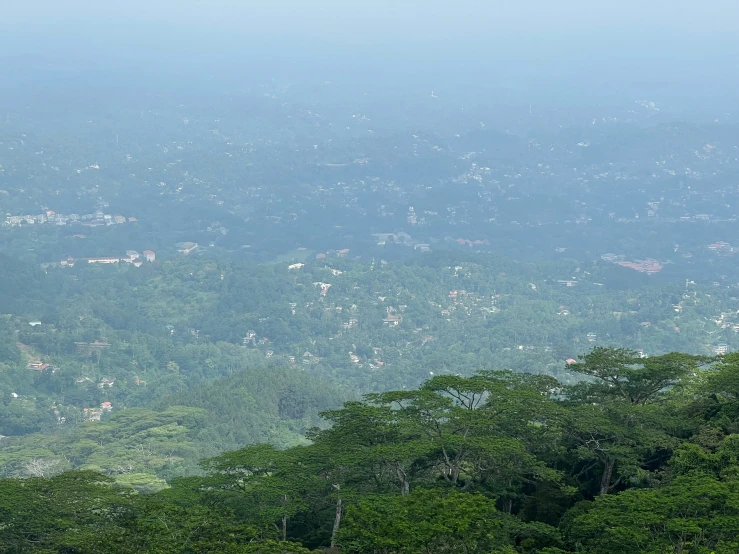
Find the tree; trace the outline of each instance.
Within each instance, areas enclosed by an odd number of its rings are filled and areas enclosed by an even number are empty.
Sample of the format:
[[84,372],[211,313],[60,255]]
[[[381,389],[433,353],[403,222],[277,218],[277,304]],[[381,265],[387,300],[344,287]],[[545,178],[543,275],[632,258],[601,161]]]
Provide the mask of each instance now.
[[387,495],[368,495],[355,504],[347,507],[345,525],[339,535],[339,543],[343,549],[356,552],[386,554],[465,552],[513,552],[509,520],[501,514],[497,513],[493,502],[478,494],[468,494],[452,491],[418,489],[405,496]]
[[0,479],[0,542],[5,550],[22,552],[34,549],[52,551],[81,544],[104,529],[111,529],[120,524],[130,513],[130,491],[112,488],[112,479],[93,472],[67,472],[51,479],[33,478],[24,480]]
[[669,421],[665,404],[670,389],[682,383],[682,379],[692,376],[708,359],[704,357],[673,353],[651,358],[641,358],[634,352],[623,349],[596,347],[579,362],[571,365],[571,369],[593,379],[567,388],[563,404],[569,407],[566,411],[566,435],[582,464],[574,467],[577,477],[586,476],[597,467],[600,480],[595,494],[604,495],[622,485],[626,479],[636,477],[653,457],[673,447],[676,441],[665,431]]
[[667,389],[676,385],[685,377],[696,372],[699,366],[708,362],[710,358],[677,353],[672,353],[661,356],[646,358],[640,357],[635,351],[603,347],[596,347],[589,353],[581,357],[581,361],[570,365],[568,369],[593,378],[595,382],[587,382],[572,389],[571,394],[578,394],[600,400],[611,399],[621,399],[634,405],[651,403],[662,397]]
[[55,468],[61,463],[61,459],[49,458],[37,458],[35,457],[24,462],[24,468],[27,474],[32,477],[49,477],[55,472]]
[[554,416],[557,408],[548,398],[549,391],[556,383],[551,379],[533,376],[522,377],[508,372],[496,372],[488,371],[469,378],[442,376],[431,379],[418,391],[386,393],[368,398],[395,406],[398,418],[404,429],[412,429],[422,439],[427,450],[422,456],[427,468],[435,473],[432,478],[441,479],[450,485],[464,489],[475,488],[501,499],[504,511],[511,512],[513,498],[522,483],[545,479],[558,480],[557,472],[550,470],[530,452],[526,445],[550,443],[557,433]]
[[685,412],[704,422],[709,422],[720,427],[729,432],[739,432],[739,427],[736,423],[739,413],[739,353],[733,353],[721,357],[709,368],[698,377],[697,381],[690,391],[692,396],[685,406]]
[[565,433],[576,456],[583,464],[579,466],[575,464],[576,477],[587,476],[596,467],[600,478],[595,494],[604,495],[615,489],[627,479],[636,476],[647,461],[649,456],[661,449],[666,449],[674,444],[674,440],[665,433],[655,421],[657,415],[646,406],[582,404],[570,407],[566,414]]
[[326,430],[314,430],[307,435],[320,447],[333,452],[334,463],[348,468],[351,474],[346,484],[365,490],[369,486],[376,490],[385,490],[388,486],[395,487],[404,495],[409,494],[412,483],[422,469],[421,457],[429,448],[428,443],[417,429],[403,426],[396,413],[389,406],[370,401],[362,402],[347,402],[343,409],[325,412],[320,415],[333,424]]
[[277,451],[270,445],[255,445],[203,461],[201,465],[210,476],[206,483],[206,488],[213,491],[238,515],[245,516],[247,520],[260,526],[273,526],[280,540],[286,541],[288,536],[288,522],[289,518],[307,507],[308,490],[324,486],[318,475],[311,471],[309,466],[303,465],[300,457],[293,451]]
[[722,482],[710,477],[681,477],[670,485],[662,488],[625,491],[617,495],[601,496],[581,515],[576,515],[569,527],[567,535],[572,545],[582,545],[582,551],[601,554],[629,552],[724,553],[736,552],[739,547],[739,481]]

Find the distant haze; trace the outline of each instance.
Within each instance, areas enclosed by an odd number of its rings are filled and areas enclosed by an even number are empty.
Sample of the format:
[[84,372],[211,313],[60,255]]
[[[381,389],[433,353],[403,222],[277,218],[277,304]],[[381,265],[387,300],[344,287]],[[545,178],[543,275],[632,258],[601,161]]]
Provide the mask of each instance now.
[[739,29],[739,5],[729,0],[651,0],[647,2],[631,0],[593,2],[584,0],[523,0],[517,1],[423,0],[318,0],[312,1],[288,0],[181,0],[130,0],[126,2],[101,2],[97,0],[70,0],[63,2],[48,0],[9,3],[3,7],[4,23],[82,20],[101,23],[107,21],[212,26],[213,30],[234,29],[265,34],[298,33],[360,39],[372,35],[399,34],[413,38],[435,39],[441,33],[464,35],[492,32],[575,32],[596,28],[654,30],[665,29],[702,33],[729,32]]
[[566,93],[608,94],[617,89],[633,95],[656,93],[729,97],[736,92],[735,60],[739,52],[739,3],[726,0],[706,1],[666,0],[589,2],[582,0],[497,2],[420,0],[373,0],[263,1],[210,0],[102,2],[98,0],[7,2],[0,23],[0,60],[6,65],[4,80],[17,80],[32,71],[50,66],[105,71],[120,77],[128,72],[171,72],[191,79],[235,82],[259,74],[284,79],[338,79],[342,77],[392,82],[396,79],[453,82],[465,87],[510,84],[536,91],[550,87]]

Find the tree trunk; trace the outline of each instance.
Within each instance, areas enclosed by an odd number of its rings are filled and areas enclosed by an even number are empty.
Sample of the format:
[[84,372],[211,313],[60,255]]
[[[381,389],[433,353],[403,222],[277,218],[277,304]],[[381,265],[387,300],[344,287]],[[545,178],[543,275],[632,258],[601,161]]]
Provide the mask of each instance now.
[[409,494],[410,490],[410,484],[405,471],[401,468],[399,464],[395,464],[395,468],[396,474],[400,482],[401,488],[401,494],[404,496]]
[[336,539],[340,526],[342,515],[343,506],[342,499],[338,498],[336,506],[336,513],[332,531],[330,545],[331,549],[334,549],[336,545]]
[[287,527],[287,516],[283,514],[282,519],[282,542],[286,541]]
[[613,471],[615,463],[613,460],[608,459],[605,461],[604,468],[600,488],[600,495],[604,495],[608,493],[612,485],[610,485]]
[[451,477],[452,483],[456,485],[459,479],[460,472],[461,468],[457,462],[456,461],[452,468],[451,475]]

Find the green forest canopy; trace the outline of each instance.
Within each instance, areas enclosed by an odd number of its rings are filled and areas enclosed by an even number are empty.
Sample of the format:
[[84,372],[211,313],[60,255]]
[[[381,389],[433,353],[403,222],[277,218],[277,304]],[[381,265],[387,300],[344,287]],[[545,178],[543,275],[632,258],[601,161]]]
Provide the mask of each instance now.
[[139,267],[79,267],[44,271],[9,258],[1,258],[0,273],[9,291],[1,300],[0,333],[0,436],[0,466],[3,476],[29,476],[28,460],[53,459],[58,469],[93,469],[142,491],[158,490],[171,478],[197,473],[197,460],[264,441],[285,448],[303,443],[306,430],[323,423],[318,414],[370,392],[413,389],[432,376],[469,376],[490,367],[548,375],[569,386],[578,380],[564,361],[597,346],[620,345],[654,357],[673,350],[711,356],[718,346],[739,348],[735,290],[731,287],[645,283],[631,271],[608,264],[584,266],[568,261],[526,265],[491,256],[435,253],[406,263],[365,262],[336,257],[306,262],[303,267],[290,269],[287,262],[263,265],[210,257],[165,259]]
[[72,471],[49,477],[0,480],[0,542],[6,552],[282,552],[335,551],[365,553],[492,553],[636,552],[729,553],[739,549],[739,355],[733,354],[716,359],[677,353],[645,358],[625,349],[596,348],[571,365],[571,369],[587,378],[574,385],[563,384],[550,376],[486,370],[469,377],[449,375],[433,377],[418,388],[370,394],[322,414],[331,425],[306,433],[310,442],[283,450],[261,443],[201,461],[201,475],[171,479],[168,487],[154,494],[140,494],[92,471]]

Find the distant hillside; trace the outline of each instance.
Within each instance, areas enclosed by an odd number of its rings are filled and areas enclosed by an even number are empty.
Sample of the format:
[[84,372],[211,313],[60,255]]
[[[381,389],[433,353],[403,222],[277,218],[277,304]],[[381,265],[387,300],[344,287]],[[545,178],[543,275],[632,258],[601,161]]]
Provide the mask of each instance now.
[[235,448],[257,442],[268,442],[282,448],[305,442],[304,434],[307,429],[320,423],[319,412],[340,407],[347,394],[327,381],[302,371],[282,366],[270,366],[247,370],[200,385],[188,391],[173,395],[153,403],[154,409],[159,410],[180,406],[203,409],[207,414],[206,422],[196,435],[196,440],[205,449],[204,455]]
[[58,275],[48,275],[36,266],[0,253],[0,282],[2,286],[0,296],[0,313],[15,313],[29,317],[39,317],[53,310],[53,299],[57,293],[61,292],[63,279]]
[[82,421],[73,428],[4,438],[0,456],[0,463],[8,475],[27,476],[39,471],[39,463],[52,473],[60,470],[91,469],[112,476],[120,483],[131,485],[142,491],[156,490],[164,486],[164,479],[197,472],[198,459],[259,442],[268,442],[284,448],[306,443],[304,436],[307,429],[322,424],[317,412],[341,407],[343,397],[331,384],[303,372],[284,367],[267,367],[243,371],[196,387],[191,390],[162,399],[145,408],[130,408],[108,414],[104,408],[101,421]]

